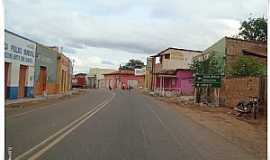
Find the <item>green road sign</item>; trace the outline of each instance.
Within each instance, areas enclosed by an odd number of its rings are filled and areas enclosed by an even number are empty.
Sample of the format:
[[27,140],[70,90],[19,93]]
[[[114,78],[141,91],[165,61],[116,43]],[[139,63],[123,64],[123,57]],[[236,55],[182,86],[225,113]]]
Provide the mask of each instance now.
[[198,75],[195,75],[195,79],[193,83],[195,87],[220,87],[221,83],[221,77],[223,76],[219,75],[209,75],[211,74],[200,75],[196,74]]

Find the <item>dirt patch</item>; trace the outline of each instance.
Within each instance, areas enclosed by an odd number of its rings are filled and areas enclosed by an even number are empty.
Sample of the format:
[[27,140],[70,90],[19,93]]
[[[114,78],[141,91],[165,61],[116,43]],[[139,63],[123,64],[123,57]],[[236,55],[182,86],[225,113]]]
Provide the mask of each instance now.
[[189,117],[196,122],[201,124],[227,139],[232,143],[236,144],[255,155],[262,160],[266,160],[267,146],[267,119],[265,115],[259,115],[256,120],[252,119],[248,120],[244,119],[239,119],[232,115],[232,109],[227,108],[223,107],[212,108],[212,107],[196,105],[192,104],[180,104],[175,98],[161,97],[154,97],[161,103],[171,104],[169,105],[163,105],[172,108],[179,112],[183,113]]

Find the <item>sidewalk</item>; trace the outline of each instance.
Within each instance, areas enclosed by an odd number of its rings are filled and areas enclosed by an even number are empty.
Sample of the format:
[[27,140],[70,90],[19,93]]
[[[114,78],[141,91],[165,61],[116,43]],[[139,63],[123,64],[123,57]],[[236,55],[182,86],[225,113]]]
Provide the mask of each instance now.
[[65,96],[69,96],[79,92],[80,91],[82,90],[79,89],[74,89],[65,93],[54,94],[46,96],[37,96],[33,98],[23,98],[11,100],[7,99],[5,101],[5,106],[12,105],[20,104],[22,103],[33,102],[45,100],[50,99],[57,99]]

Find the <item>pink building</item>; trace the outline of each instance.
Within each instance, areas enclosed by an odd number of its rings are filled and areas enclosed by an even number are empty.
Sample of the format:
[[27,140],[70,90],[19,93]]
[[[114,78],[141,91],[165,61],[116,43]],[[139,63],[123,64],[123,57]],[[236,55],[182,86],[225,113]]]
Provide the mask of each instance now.
[[152,90],[157,93],[164,96],[167,92],[179,95],[193,95],[193,91],[192,80],[193,80],[192,73],[189,69],[189,66],[192,62],[192,58],[202,53],[201,51],[197,51],[184,49],[172,48],[168,48],[153,56],[151,56],[151,64],[147,64],[147,66],[151,66],[149,71],[146,71],[146,73],[149,73],[151,78],[151,83],[150,85]]
[[156,91],[161,93],[163,94],[168,91],[173,92],[178,95],[187,95],[185,96],[193,95],[192,78],[193,80],[192,73],[192,72],[188,70],[183,70],[180,69],[176,70],[172,70],[162,71],[158,72],[156,77],[155,87],[154,87]]
[[109,88],[109,86],[114,89],[116,88],[123,89],[127,89],[129,85],[130,86],[134,88],[143,88],[144,86],[144,75],[140,76],[135,76],[134,71],[128,70],[120,70],[110,73],[104,74],[105,84],[106,88]]

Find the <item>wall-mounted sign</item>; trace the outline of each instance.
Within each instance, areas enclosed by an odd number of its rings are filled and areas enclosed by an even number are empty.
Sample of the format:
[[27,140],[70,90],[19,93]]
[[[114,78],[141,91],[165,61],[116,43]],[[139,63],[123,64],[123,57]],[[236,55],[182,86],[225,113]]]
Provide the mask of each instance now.
[[145,75],[145,69],[135,69],[135,76]]
[[33,42],[23,38],[11,33],[7,32],[5,32],[5,61],[10,61],[19,63],[27,65],[34,65],[35,61],[36,43]]

